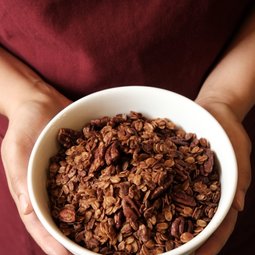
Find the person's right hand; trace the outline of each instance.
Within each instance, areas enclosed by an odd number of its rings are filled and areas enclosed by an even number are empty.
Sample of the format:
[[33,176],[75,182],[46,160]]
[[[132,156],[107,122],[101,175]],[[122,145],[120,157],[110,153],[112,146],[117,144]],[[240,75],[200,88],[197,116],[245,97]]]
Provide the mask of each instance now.
[[[54,239],[44,228],[39,221],[30,203],[27,187],[27,169],[29,157],[34,143],[43,127],[45,126],[54,115],[70,103],[70,101],[54,89],[43,83],[36,86],[36,93],[34,90],[31,96],[29,94],[29,100],[19,102],[15,102],[15,107],[9,116],[9,124],[7,132],[2,143],[1,152],[9,188],[17,207],[21,218],[27,230],[46,254],[53,255],[65,255],[69,254],[67,250]],[[27,98],[23,96],[20,98]]]

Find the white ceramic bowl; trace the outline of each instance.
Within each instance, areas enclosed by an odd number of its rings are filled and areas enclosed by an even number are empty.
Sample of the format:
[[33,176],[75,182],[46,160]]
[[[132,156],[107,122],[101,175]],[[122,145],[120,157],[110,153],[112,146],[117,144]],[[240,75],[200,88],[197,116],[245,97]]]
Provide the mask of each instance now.
[[217,228],[223,220],[229,210],[233,200],[236,188],[237,180],[237,166],[234,152],[228,137],[223,129],[217,121],[204,109],[192,101],[178,94],[165,90],[151,87],[139,86],[126,86],[116,88],[108,89],[91,94],[73,103],[63,110],[53,118],[43,130],[35,144],[30,158],[28,170],[28,188],[32,204],[37,215],[42,224],[54,238],[64,245],[71,252],[76,255],[87,255],[95,253],[83,248],[66,237],[61,232],[55,224],[50,214],[46,186],[47,169],[49,162],[49,158],[55,154],[58,150],[56,138],[59,128],[65,127],[66,128],[81,129],[84,124],[92,119],[98,118],[104,116],[113,116],[119,113],[128,113],[131,111],[142,112],[147,118],[162,117],[167,118],[183,128],[187,132],[192,132],[197,134],[198,138],[203,137],[209,141],[212,149],[216,154],[220,167],[221,197],[217,212],[204,230],[190,241],[171,251],[164,253],[164,255],[185,255],[189,254],[203,244]]

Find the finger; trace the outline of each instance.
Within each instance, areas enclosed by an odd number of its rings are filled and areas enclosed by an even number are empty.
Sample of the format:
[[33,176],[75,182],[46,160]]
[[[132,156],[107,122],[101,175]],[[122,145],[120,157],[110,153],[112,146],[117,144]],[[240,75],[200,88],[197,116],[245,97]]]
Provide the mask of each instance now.
[[213,234],[195,253],[195,255],[216,255],[222,249],[232,232],[233,232],[235,224],[237,219],[238,213],[235,208],[231,208],[228,214],[221,225],[219,227]]
[[251,179],[251,166],[250,161],[251,145],[248,137],[246,133],[243,128],[244,127],[239,127],[242,132],[239,132],[239,136],[234,139],[231,136],[231,139],[234,149],[237,153],[236,154],[238,165],[238,181],[236,194],[233,203],[233,207],[237,209],[238,211],[242,211],[244,207],[245,201],[245,196],[248,189],[250,185]]
[[[16,144],[8,148],[12,151],[12,156],[5,156],[5,168],[7,169],[6,174],[8,182],[9,187],[17,207],[21,218],[26,228],[31,235],[38,244],[45,252],[46,254],[53,255],[65,255],[69,254],[64,247],[55,240],[44,228],[39,221],[34,212],[28,196],[27,189],[26,175],[26,171],[22,171],[22,169],[26,169],[26,165],[25,161],[21,160],[26,153],[26,149],[19,150],[20,147]],[[19,155],[20,160],[20,164],[17,164],[17,161],[15,155]],[[16,168],[12,166],[19,166]]]
[[239,211],[241,211],[244,209],[245,199],[246,193],[250,184],[251,178],[251,170],[250,159],[244,155],[243,160],[245,160],[246,161],[241,164],[243,165],[238,166],[239,169],[238,182],[236,194],[233,203],[233,207]]
[[[8,151],[10,151],[13,153],[4,153],[3,151],[4,157],[4,167],[6,174],[8,185],[13,198],[20,212],[24,214],[28,214],[28,213],[32,212],[32,206],[29,199],[28,195],[27,184],[26,176],[27,176],[26,172],[27,166],[28,149],[24,145],[20,147],[16,140],[15,142],[9,143]],[[7,136],[7,141],[10,141]]]
[[41,224],[38,219],[35,213],[31,212],[30,214],[24,215],[21,214],[21,217],[26,227],[26,228],[33,238],[44,251],[46,254],[51,255],[69,255],[70,253],[59,243],[47,232]]

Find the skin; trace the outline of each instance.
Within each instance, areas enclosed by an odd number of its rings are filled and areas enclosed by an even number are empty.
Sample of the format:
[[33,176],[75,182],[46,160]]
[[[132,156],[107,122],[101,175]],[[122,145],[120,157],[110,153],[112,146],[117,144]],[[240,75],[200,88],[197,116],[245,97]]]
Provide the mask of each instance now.
[[[9,125],[1,147],[2,158],[10,191],[19,211],[20,216],[28,231],[46,254],[55,255],[65,255],[70,254],[59,243],[50,236],[40,223],[34,212],[29,199],[26,180],[28,159],[35,141],[42,129],[55,114],[72,102],[46,83],[28,67],[3,49],[0,49],[0,113],[8,117]],[[249,157],[251,150],[251,145],[246,132],[242,124],[243,119],[255,102],[255,74],[254,70],[255,62],[255,14],[254,11],[245,23],[230,47],[221,60],[208,77],[195,101],[213,114],[227,132],[233,145],[238,161],[239,179],[237,192],[232,206],[227,216],[222,224],[209,240],[197,251],[195,255],[214,255],[218,253],[230,236],[234,228],[239,211],[243,210],[245,199],[245,194],[249,186],[251,178],[251,170]]]

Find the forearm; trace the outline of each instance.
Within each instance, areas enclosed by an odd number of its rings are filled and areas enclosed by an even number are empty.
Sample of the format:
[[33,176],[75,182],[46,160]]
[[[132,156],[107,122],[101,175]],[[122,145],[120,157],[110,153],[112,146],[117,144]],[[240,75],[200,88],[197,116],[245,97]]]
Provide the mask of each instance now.
[[8,117],[12,114],[12,112],[21,104],[26,101],[31,100],[35,98],[42,100],[46,100],[46,95],[50,95],[52,89],[44,83],[40,77],[27,66],[23,63],[0,47],[0,104],[0,113]]
[[242,120],[255,102],[255,11],[253,11],[248,19],[242,27],[239,33],[221,60],[207,78],[198,96],[197,101],[202,104],[207,104],[208,101],[223,103],[230,107],[236,115],[239,120]]

